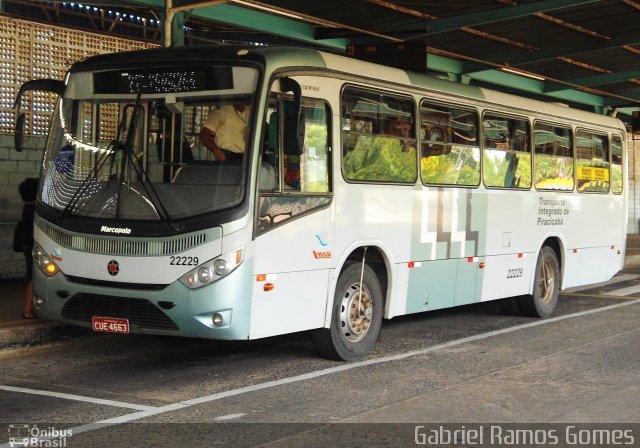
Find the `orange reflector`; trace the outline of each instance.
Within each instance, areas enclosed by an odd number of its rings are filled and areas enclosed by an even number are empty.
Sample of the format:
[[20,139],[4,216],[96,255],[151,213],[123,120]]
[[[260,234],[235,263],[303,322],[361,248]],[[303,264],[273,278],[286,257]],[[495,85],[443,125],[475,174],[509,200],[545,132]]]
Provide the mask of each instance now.
[[241,262],[241,258],[242,252],[243,251],[240,250],[236,251],[236,265],[240,263]]
[[485,264],[484,262],[480,262],[479,264],[479,268],[482,269],[484,269],[486,265]]
[[258,274],[256,278],[257,281],[260,282],[265,281],[266,279],[266,274]]
[[265,284],[263,288],[265,292],[267,292],[272,291],[275,287],[276,286],[272,283],[265,283]]

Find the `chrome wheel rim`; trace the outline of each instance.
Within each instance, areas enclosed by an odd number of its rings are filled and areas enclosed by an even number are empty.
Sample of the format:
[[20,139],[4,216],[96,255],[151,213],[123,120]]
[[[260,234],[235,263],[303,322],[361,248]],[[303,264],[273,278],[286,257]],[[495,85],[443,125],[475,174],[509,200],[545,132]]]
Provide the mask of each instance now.
[[540,275],[538,281],[538,285],[540,296],[541,301],[546,304],[552,301],[554,293],[555,285],[555,280],[553,267],[552,263],[547,262],[543,260]]
[[341,301],[340,316],[341,329],[345,338],[351,342],[357,342],[363,339],[370,328],[373,311],[373,305],[370,292],[366,286],[359,283],[353,283],[346,289]]

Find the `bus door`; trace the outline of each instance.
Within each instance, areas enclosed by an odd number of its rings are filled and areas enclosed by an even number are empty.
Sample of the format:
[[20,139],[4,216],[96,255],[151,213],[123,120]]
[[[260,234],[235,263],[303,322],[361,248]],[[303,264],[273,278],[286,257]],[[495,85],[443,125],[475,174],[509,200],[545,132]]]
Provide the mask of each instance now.
[[252,308],[251,338],[261,337],[321,327],[324,323],[327,291],[332,263],[333,220],[331,204],[331,115],[329,106],[324,100],[302,97],[295,84],[275,81],[266,117],[266,129],[258,167],[258,195],[256,219],[254,298]]

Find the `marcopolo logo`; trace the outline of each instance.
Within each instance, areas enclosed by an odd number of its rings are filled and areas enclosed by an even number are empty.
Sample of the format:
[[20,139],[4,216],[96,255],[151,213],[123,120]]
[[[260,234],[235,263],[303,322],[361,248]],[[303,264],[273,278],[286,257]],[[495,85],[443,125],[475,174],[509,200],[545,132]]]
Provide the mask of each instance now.
[[125,235],[131,234],[131,228],[111,227],[107,226],[103,225],[100,229],[102,233],[123,234],[127,234]]

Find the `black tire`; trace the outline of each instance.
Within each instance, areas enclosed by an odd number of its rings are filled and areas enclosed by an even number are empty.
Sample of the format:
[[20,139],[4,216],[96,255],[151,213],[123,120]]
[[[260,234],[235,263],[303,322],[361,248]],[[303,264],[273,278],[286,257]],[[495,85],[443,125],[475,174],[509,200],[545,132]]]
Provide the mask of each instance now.
[[544,246],[540,252],[536,266],[533,291],[533,294],[522,298],[518,304],[524,315],[534,317],[547,318],[552,314],[557,304],[559,292],[560,280],[560,272],[558,260],[555,252],[550,246]]
[[351,361],[362,359],[373,349],[381,328],[383,313],[383,297],[378,279],[374,271],[370,266],[365,264],[362,279],[362,300],[360,300],[360,280],[362,263],[350,263],[343,269],[337,282],[331,318],[330,328],[317,329],[312,332],[312,338],[316,347],[320,354],[328,358],[346,361]]

